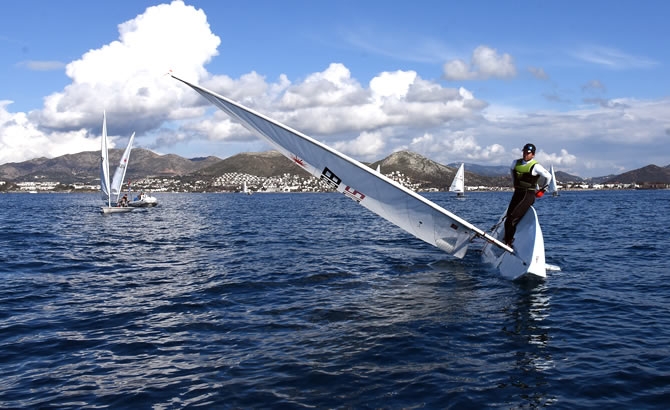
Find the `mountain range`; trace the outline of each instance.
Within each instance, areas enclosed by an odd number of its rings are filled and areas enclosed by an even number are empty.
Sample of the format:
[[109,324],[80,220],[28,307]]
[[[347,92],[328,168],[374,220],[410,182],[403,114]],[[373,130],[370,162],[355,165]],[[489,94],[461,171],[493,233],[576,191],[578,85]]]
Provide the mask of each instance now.
[[[280,176],[287,174],[309,175],[292,161],[275,151],[251,153],[240,153],[224,159],[214,156],[187,159],[173,154],[160,155],[146,149],[138,148],[132,151],[130,164],[127,171],[126,178],[131,180],[149,177],[177,178],[189,180],[214,178],[227,173],[244,173],[263,177]],[[96,184],[99,180],[100,155],[98,151],[75,153],[49,159],[44,157],[17,163],[0,164],[0,180],[18,182],[37,180],[56,181],[66,184]],[[450,184],[460,163],[443,165],[411,151],[396,152],[381,160],[365,164],[376,170],[378,165],[382,173],[387,175],[393,172],[399,172],[426,187],[444,188]],[[562,183],[612,183],[665,184],[670,183],[670,165],[663,167],[650,165],[618,175],[586,179],[556,170],[556,179]],[[465,184],[472,186],[510,186],[509,168],[505,166],[487,166],[465,163]],[[110,152],[110,163],[114,169],[121,157],[122,150],[113,148]]]

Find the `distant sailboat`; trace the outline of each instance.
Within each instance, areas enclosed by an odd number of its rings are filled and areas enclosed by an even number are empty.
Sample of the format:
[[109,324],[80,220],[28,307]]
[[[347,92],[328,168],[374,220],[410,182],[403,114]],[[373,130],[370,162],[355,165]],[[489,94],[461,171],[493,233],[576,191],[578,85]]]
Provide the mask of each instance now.
[[450,187],[450,192],[456,192],[456,198],[465,198],[464,171],[464,163],[462,163],[459,168],[454,178]]
[[251,191],[248,189],[246,181],[243,181],[243,188],[242,193],[243,193],[247,195],[252,195],[252,191]]
[[[108,141],[106,123],[106,113],[103,112],[103,121],[101,143],[101,149],[100,182],[103,201],[106,200],[107,206],[101,207],[101,212],[105,214],[126,212],[130,212],[134,208],[116,206],[117,204],[120,193],[120,183],[118,186],[110,185],[109,170]],[[115,173],[114,180],[117,181],[117,174],[119,174],[122,182],[122,180],[125,175],[125,165],[122,170],[117,169]],[[113,207],[111,198],[116,188],[116,199]],[[134,135],[133,133],[129,146],[131,146]],[[130,152],[127,146],[126,150],[128,157]],[[126,154],[124,151],[124,156],[127,162]],[[123,156],[121,162],[124,163]]]
[[[340,193],[418,238],[457,258],[463,258],[473,239],[480,238],[506,255],[499,259],[506,262],[494,264],[504,277],[514,279],[527,275],[546,277],[543,240],[534,231],[518,228],[515,238],[523,248],[513,249],[496,238],[424,197],[357,161],[312,138],[223,96],[190,83],[172,75],[177,80],[192,88],[218,108],[270,143],[280,152],[296,164]],[[539,227],[535,213],[533,223]]]
[[548,187],[547,192],[551,193],[553,197],[559,196],[559,190],[554,171],[554,169],[553,165],[551,165],[550,170],[551,176],[551,180]]

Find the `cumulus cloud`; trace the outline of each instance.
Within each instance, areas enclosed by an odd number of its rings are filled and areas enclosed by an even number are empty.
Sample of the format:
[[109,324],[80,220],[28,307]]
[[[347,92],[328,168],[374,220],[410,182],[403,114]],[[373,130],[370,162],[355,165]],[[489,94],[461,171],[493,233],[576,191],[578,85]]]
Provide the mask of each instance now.
[[52,94],[45,99],[45,107],[39,114],[39,121],[45,127],[62,130],[66,130],[89,125],[89,121],[105,108],[113,112],[132,113],[139,117],[146,115],[147,127],[157,126],[165,117],[156,114],[168,111],[174,100],[173,89],[165,86],[164,75],[169,68],[186,76],[205,76],[203,65],[216,55],[220,39],[212,34],[203,11],[178,1],[172,3],[149,7],[142,15],[119,25],[119,39],[97,49],[89,51],[79,59],[68,64],[65,72],[72,81],[62,92]]
[[443,69],[444,78],[448,80],[482,80],[490,78],[510,78],[516,76],[516,68],[512,56],[506,53],[502,55],[498,54],[497,50],[486,46],[479,46],[473,51],[470,64],[468,64],[464,61],[459,59],[452,60],[445,63]]
[[[86,130],[80,130],[75,132],[46,134],[29,121],[25,113],[9,113],[6,108],[11,103],[8,101],[0,101],[0,164],[10,162],[19,162],[29,159],[47,156],[57,156],[75,152],[99,150],[101,143],[90,138]],[[100,115],[101,123],[103,117]]]
[[365,159],[377,159],[378,152],[382,152],[385,146],[385,142],[381,132],[377,131],[378,132],[363,132],[355,139],[347,141],[340,141],[333,144],[334,148],[343,152],[347,152],[358,158]]
[[548,169],[549,164],[553,165],[556,167],[561,167],[565,169],[569,169],[575,166],[577,162],[577,156],[570,154],[566,149],[561,149],[559,153],[548,153],[542,150],[538,152],[536,157],[539,162],[545,164]]

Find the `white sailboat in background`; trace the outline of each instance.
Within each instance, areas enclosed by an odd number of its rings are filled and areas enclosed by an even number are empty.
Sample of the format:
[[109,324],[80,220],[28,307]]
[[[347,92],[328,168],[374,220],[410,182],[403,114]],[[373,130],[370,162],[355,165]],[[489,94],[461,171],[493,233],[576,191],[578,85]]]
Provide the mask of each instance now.
[[530,243],[531,252],[519,253],[496,238],[422,196],[355,160],[304,134],[229,99],[172,75],[177,80],[189,86],[213,104],[252,131],[270,143],[280,152],[308,172],[341,193],[411,234],[457,258],[463,257],[473,239],[479,238],[505,252],[510,259],[516,259],[518,263],[504,263],[496,266],[505,278],[516,279],[527,275],[546,277],[545,265],[533,264],[534,269],[529,269],[533,260],[544,261],[544,246],[540,235],[538,245],[535,233],[518,227],[516,237],[529,236],[517,243]]
[[551,193],[553,197],[559,196],[559,190],[554,171],[554,169],[553,165],[551,165],[550,170],[551,176],[551,180],[548,187],[547,192]]
[[[101,143],[101,152],[100,181],[102,196],[103,200],[107,201],[107,206],[101,207],[101,212],[105,214],[129,212],[134,208],[116,206],[117,204],[120,193],[120,185],[116,187],[110,184],[109,171],[108,141],[106,123],[106,113],[103,112],[103,121]],[[115,173],[114,180],[117,181],[117,174],[122,173],[121,180],[122,181],[125,174],[125,165],[120,172],[118,168]],[[113,207],[111,200],[115,189],[116,191],[116,199]],[[129,156],[129,151],[127,147],[128,154]],[[131,143],[134,136],[131,139]],[[123,163],[123,157],[121,162]]]
[[464,163],[462,163],[458,169],[450,187],[450,192],[456,192],[456,197],[461,199],[465,198],[464,172]]
[[252,195],[252,191],[251,191],[248,189],[246,181],[243,181],[243,186],[242,193],[246,194],[247,195]]

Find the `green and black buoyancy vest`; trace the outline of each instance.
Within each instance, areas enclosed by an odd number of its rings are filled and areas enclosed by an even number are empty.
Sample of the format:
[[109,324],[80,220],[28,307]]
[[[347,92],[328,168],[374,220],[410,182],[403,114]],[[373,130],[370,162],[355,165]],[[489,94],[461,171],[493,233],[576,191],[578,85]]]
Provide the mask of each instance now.
[[524,164],[522,159],[518,159],[514,168],[514,187],[519,189],[534,190],[539,179],[539,175],[535,176],[532,175],[533,166],[538,162],[534,159]]

